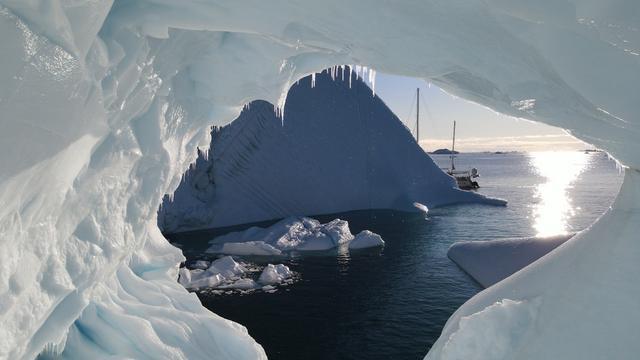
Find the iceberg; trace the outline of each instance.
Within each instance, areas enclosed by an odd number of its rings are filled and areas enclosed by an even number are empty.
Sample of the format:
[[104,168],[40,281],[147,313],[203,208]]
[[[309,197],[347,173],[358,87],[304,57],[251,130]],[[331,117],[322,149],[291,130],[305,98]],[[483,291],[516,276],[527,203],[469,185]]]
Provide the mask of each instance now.
[[266,228],[252,227],[244,231],[232,232],[215,238],[210,241],[211,246],[205,251],[208,253],[234,255],[260,255],[275,256],[294,251],[325,251],[337,248],[348,243],[348,249],[384,246],[384,242],[379,235],[367,230],[362,231],[354,237],[349,228],[348,222],[340,219],[335,219],[322,225],[318,220],[305,217],[288,217]]
[[292,277],[292,273],[288,267],[282,264],[275,265],[271,264],[268,264],[263,271],[260,276],[258,282],[266,286],[272,286],[276,284],[279,284]]
[[165,196],[158,216],[159,226],[164,233],[170,233],[267,221],[298,215],[319,215],[371,209],[386,209],[417,212],[415,202],[430,208],[456,203],[471,202],[504,205],[504,201],[485,197],[476,193],[459,190],[452,177],[446,175],[416,143],[410,132],[392,112],[349,67],[339,74],[333,73],[331,69],[299,80],[288,92],[283,118],[278,116],[276,107],[266,101],[250,102],[231,124],[223,127],[213,127],[211,145],[208,151],[199,151],[195,164],[188,169],[174,194]]
[[[501,339],[499,358],[631,358],[640,353],[637,268],[640,261],[640,140],[640,114],[636,89],[640,79],[640,4],[634,0],[501,1],[497,0],[387,2],[275,0],[271,1],[67,0],[36,1],[0,0],[0,245],[0,358],[31,359],[43,352],[64,358],[176,358],[261,359],[266,354],[243,327],[209,312],[177,282],[181,252],[166,241],[157,227],[157,211],[163,195],[174,191],[199,148],[209,146],[209,125],[227,125],[251,100],[262,99],[284,109],[289,88],[299,79],[326,68],[340,74],[348,63],[358,76],[375,79],[371,70],[425,79],[450,93],[507,115],[557,126],[617,159],[625,170],[624,183],[614,204],[597,222],[545,256],[469,300],[450,319],[426,358],[491,358],[494,334]],[[507,338],[508,329],[517,329],[517,339]]]

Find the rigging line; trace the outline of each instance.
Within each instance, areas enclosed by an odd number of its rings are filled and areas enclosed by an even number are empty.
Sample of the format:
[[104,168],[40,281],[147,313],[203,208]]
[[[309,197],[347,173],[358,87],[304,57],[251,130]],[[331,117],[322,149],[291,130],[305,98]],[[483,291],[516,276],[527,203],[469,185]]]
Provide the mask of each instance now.
[[[424,98],[424,92],[421,92],[420,97],[421,103],[421,107],[426,114],[427,120],[427,125],[432,125],[431,129],[435,131],[436,126],[435,121],[433,118],[429,108],[427,102]],[[430,122],[432,120],[433,124]]]
[[415,96],[411,96],[412,100],[409,113],[407,117],[404,118],[404,123],[406,128],[407,127],[412,135],[415,135],[414,131],[415,127],[413,126],[409,126],[409,125],[411,122],[412,117],[413,113],[413,109],[415,105]]

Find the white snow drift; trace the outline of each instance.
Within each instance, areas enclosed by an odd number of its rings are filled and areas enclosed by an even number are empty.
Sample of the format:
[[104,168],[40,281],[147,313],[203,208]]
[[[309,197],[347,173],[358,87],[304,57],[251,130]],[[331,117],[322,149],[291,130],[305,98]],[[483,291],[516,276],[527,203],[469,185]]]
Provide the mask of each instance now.
[[348,244],[349,249],[355,249],[384,246],[384,242],[380,236],[367,230],[362,231],[355,236],[350,231],[348,222],[340,219],[336,219],[324,224],[314,219],[303,217],[288,217],[266,228],[252,227],[244,231],[234,232],[217,237],[211,241],[211,245],[207,252],[212,253],[219,253],[231,255],[279,255],[284,252],[297,251],[324,251],[334,249],[343,245]]
[[[176,281],[182,254],[162,237],[156,226],[156,214],[162,195],[174,191],[198,146],[207,146],[209,125],[231,122],[249,100],[262,99],[283,107],[289,87],[301,77],[336,64],[360,64],[379,71],[423,78],[452,93],[506,114],[563,127],[579,138],[609,152],[627,168],[618,200],[596,223],[538,261],[472,298],[452,316],[427,358],[448,358],[447,339],[459,339],[458,358],[489,356],[493,341],[479,341],[487,329],[513,329],[524,321],[529,324],[516,341],[504,341],[499,355],[505,358],[532,359],[547,358],[579,359],[619,357],[631,358],[640,352],[637,339],[640,247],[636,234],[640,233],[640,117],[637,87],[640,82],[640,2],[633,0],[575,0],[355,1],[259,0],[234,1],[106,0],[0,0],[0,313],[0,358],[33,358],[45,348],[67,358],[265,358],[265,353],[242,327],[210,313]],[[514,315],[503,299],[536,306],[532,316]],[[464,326],[467,318],[474,319],[475,326]]]
[[276,219],[297,215],[317,215],[369,209],[391,209],[405,211],[419,211],[413,203],[423,204],[430,208],[454,203],[473,202],[505,205],[503,200],[489,199],[479,194],[458,189],[452,177],[446,175],[418,145],[408,130],[392,112],[350,68],[338,70],[334,68],[302,79],[288,91],[284,120],[276,115],[273,105],[264,101],[254,101],[245,107],[238,118],[224,128],[213,127],[211,145],[208,151],[199,151],[197,161],[187,171],[175,193],[165,197],[158,215],[159,226],[166,233],[250,223]]

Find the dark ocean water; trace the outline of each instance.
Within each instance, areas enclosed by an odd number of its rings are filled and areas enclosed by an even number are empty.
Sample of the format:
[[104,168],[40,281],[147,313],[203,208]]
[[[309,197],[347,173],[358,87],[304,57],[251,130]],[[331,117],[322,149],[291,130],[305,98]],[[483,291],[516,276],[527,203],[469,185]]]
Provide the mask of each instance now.
[[[421,359],[437,339],[446,321],[455,310],[482,288],[447,258],[446,253],[452,243],[462,240],[487,240],[499,238],[557,234],[581,230],[590,224],[610,206],[621,184],[622,176],[613,162],[601,153],[564,152],[558,153],[462,154],[455,160],[458,168],[477,167],[481,173],[479,193],[509,200],[508,207],[468,205],[431,209],[428,216],[387,211],[364,211],[318,217],[322,222],[338,217],[349,220],[352,233],[368,229],[380,234],[387,243],[383,249],[305,255],[276,261],[287,265],[298,274],[298,281],[273,293],[256,292],[249,294],[213,294],[205,291],[197,293],[204,305],[215,313],[245,325],[253,337],[262,344],[271,359]],[[202,258],[207,241],[222,231],[213,230],[170,236],[171,241],[181,246],[189,259]],[[444,167],[449,161],[447,156],[433,156]],[[261,264],[275,260],[251,258],[246,260]]]

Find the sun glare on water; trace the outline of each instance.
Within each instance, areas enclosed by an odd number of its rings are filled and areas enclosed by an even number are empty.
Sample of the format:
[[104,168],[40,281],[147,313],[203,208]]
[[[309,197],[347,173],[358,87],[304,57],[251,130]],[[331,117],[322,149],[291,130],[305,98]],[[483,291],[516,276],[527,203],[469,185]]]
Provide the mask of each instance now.
[[576,213],[569,192],[575,182],[579,180],[580,174],[586,169],[590,159],[590,155],[575,151],[550,152],[530,152],[530,165],[545,181],[537,186],[534,195],[535,204],[532,211],[533,219],[533,225],[537,235],[541,237],[565,234],[569,232],[568,220]]

